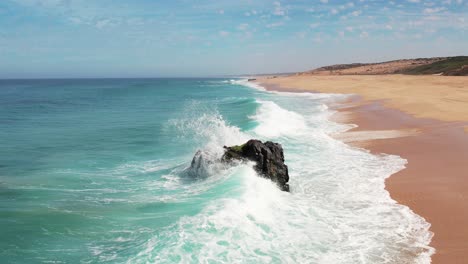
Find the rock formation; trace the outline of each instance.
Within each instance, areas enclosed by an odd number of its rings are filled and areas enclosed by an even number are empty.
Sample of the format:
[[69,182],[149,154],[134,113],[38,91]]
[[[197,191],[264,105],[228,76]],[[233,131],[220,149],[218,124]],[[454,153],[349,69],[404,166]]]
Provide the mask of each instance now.
[[287,182],[289,181],[288,167],[284,163],[284,156],[282,146],[279,144],[268,141],[264,143],[258,140],[250,140],[246,143],[239,146],[225,147],[225,152],[222,158],[222,162],[231,162],[235,160],[246,160],[253,161],[257,164],[253,167],[260,175],[273,181],[278,184],[279,188],[284,191],[289,191],[289,186]]

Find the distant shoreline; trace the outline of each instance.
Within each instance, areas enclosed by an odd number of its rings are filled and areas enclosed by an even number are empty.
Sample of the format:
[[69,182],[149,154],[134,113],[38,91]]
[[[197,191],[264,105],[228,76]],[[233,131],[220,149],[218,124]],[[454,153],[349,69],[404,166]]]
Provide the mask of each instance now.
[[327,75],[323,76],[309,75],[257,79],[266,89],[294,92],[317,92],[355,94],[360,95],[359,99],[334,106],[340,113],[333,118],[338,122],[358,124],[357,128],[337,136],[352,145],[365,148],[376,154],[383,153],[398,155],[408,160],[407,168],[391,176],[386,182],[386,188],[397,202],[407,205],[414,211],[425,218],[431,225],[431,230],[434,234],[431,244],[437,251],[432,257],[433,263],[460,263],[468,257],[468,231],[465,226],[468,221],[468,204],[465,199],[468,195],[468,165],[466,161],[468,157],[468,116],[468,77],[424,76],[389,75],[355,75],[339,76]]

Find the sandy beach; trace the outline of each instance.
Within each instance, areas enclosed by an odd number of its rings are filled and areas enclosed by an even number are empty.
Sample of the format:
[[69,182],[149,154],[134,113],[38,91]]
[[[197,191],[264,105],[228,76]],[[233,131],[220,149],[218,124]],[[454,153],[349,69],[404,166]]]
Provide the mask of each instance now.
[[269,90],[295,91],[300,92],[307,91],[331,93],[354,94],[359,95],[350,102],[335,106],[340,112],[334,118],[340,122],[357,124],[358,127],[336,137],[350,144],[365,148],[374,153],[384,153],[398,155],[408,160],[407,168],[387,178],[386,187],[393,199],[408,206],[416,213],[424,217],[431,225],[431,230],[434,234],[431,244],[437,251],[432,257],[433,263],[465,263],[468,258],[468,230],[465,225],[468,221],[468,133],[468,77],[423,76],[387,75],[359,76],[296,76],[260,79],[257,81]]

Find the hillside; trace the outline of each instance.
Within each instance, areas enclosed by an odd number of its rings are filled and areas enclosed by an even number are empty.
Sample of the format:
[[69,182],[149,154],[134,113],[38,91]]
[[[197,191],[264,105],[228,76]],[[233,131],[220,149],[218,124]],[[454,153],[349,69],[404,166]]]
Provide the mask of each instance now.
[[452,57],[426,65],[422,65],[414,68],[402,70],[402,71],[397,73],[417,75],[432,74],[438,74],[452,76],[468,76],[468,56],[460,56],[458,57]]
[[391,74],[427,75],[432,74],[452,76],[468,76],[468,56],[458,56],[456,57],[440,57],[428,58],[408,59],[398,60],[376,63],[362,63],[342,64],[327,66],[298,74],[300,75],[368,75]]

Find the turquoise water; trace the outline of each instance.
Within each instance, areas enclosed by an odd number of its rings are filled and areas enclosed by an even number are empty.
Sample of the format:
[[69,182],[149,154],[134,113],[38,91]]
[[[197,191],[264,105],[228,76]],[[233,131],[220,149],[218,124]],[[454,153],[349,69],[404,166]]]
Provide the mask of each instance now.
[[[404,167],[405,161],[397,156],[374,156],[362,150],[354,149],[328,136],[350,127],[329,122],[328,117],[333,113],[324,104],[344,98],[339,95],[270,93],[248,86],[241,80],[213,79],[100,79],[90,80],[0,80],[0,233],[0,263],[416,263],[427,263],[434,249],[427,246],[430,240],[429,224],[406,207],[396,204],[384,189],[384,179]],[[194,153],[200,149],[215,161],[222,153],[222,146],[243,143],[252,137],[282,143],[291,177],[291,193],[282,192],[267,180],[256,176],[249,163],[229,168],[216,163],[208,165],[207,175],[193,175],[187,171]]]

